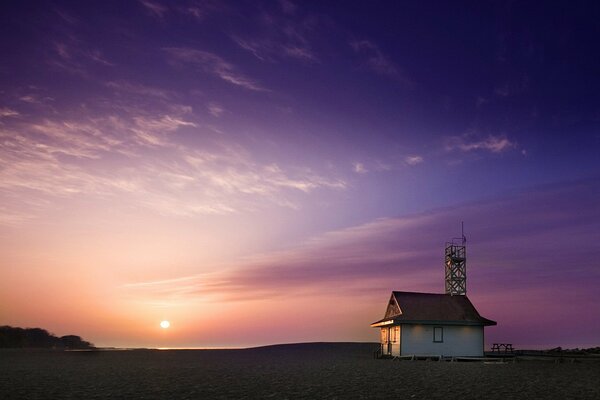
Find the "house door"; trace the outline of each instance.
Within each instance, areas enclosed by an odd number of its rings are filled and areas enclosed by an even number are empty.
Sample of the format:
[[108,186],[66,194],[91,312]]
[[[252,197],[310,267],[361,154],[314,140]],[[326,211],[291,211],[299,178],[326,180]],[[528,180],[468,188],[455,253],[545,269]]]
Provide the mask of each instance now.
[[385,354],[390,354],[390,349],[391,351],[390,344],[390,332],[388,327],[382,327],[381,330],[381,350],[382,354],[387,355]]
[[391,355],[392,353],[392,329],[394,329],[393,327],[389,327],[388,330],[387,339],[388,337],[387,346],[387,354]]

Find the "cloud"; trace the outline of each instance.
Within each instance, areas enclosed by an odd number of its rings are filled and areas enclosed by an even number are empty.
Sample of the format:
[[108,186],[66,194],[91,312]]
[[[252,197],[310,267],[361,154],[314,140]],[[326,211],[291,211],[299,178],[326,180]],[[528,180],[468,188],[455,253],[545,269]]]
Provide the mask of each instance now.
[[69,24],[74,25],[78,24],[80,21],[72,15],[64,10],[60,10],[58,9],[53,11],[65,22]]
[[309,49],[301,47],[295,46],[282,46],[283,51],[287,56],[301,60],[310,61],[317,61],[316,57]]
[[23,95],[19,97],[19,101],[20,100],[26,103],[33,104],[42,104],[54,101],[54,98],[47,96],[42,97],[37,94],[31,93],[29,94]]
[[392,79],[409,87],[414,86],[414,82],[393,62],[385,55],[382,52],[376,44],[367,40],[356,40],[349,43],[351,47],[356,53],[361,55],[366,58],[365,64],[374,72]]
[[508,85],[504,85],[502,86],[496,87],[494,90],[494,94],[501,97],[506,97],[510,95],[511,93],[510,89],[509,89]]
[[191,18],[197,22],[206,20],[209,16],[212,17],[216,14],[223,14],[227,18],[231,16],[232,10],[231,6],[225,2],[216,0],[188,0],[185,2],[179,2],[180,4],[172,6],[174,10],[187,17]]
[[35,214],[28,214],[23,212],[15,211],[11,209],[4,206],[0,206],[0,226],[17,226],[29,221],[35,218]]
[[111,67],[115,66],[115,64],[106,59],[100,50],[96,49],[89,49],[84,47],[79,41],[71,37],[66,41],[55,41],[53,45],[55,57],[50,57],[48,62],[52,65],[68,72],[86,78],[91,77],[86,68],[85,61],[91,61],[96,64]]
[[[595,206],[592,193],[600,188],[600,180],[591,180],[550,186],[502,199],[468,204],[404,217],[379,219],[365,224],[319,235],[287,250],[248,257],[224,272],[215,273],[211,279],[186,277],[186,286],[192,296],[235,297],[238,291],[244,291],[246,297],[263,296],[267,291],[277,296],[318,288],[328,291],[333,284],[340,295],[347,289],[363,282],[373,283],[378,290],[391,287],[400,290],[440,291],[443,286],[443,264],[440,260],[444,244],[459,228],[459,219],[465,217],[472,274],[472,285],[483,285],[474,290],[479,293],[486,290],[499,294],[505,284],[517,289],[538,287],[549,276],[567,280],[556,285],[578,282],[577,276],[589,274],[590,281],[583,290],[592,290],[600,280],[595,264],[597,253],[592,233],[600,227],[600,210]],[[563,248],[560,254],[551,252],[566,234],[573,246]],[[177,281],[166,282],[165,293],[178,288]],[[571,258],[578,268],[563,269]],[[525,248],[519,244],[526,239],[528,244]],[[519,273],[519,281],[514,280],[515,273]]]
[[221,116],[225,111],[225,110],[222,106],[217,103],[213,102],[210,102],[207,107],[210,114],[217,118]]
[[[311,299],[328,296],[333,299],[360,301],[368,312],[379,305],[383,313],[385,297],[392,290],[443,292],[443,259],[444,243],[459,231],[462,218],[466,221],[468,281],[467,292],[484,316],[499,320],[500,324],[490,335],[504,335],[510,332],[516,343],[526,338],[518,332],[529,332],[533,329],[546,333],[549,342],[583,329],[590,330],[589,324],[580,324],[580,310],[585,310],[585,316],[600,313],[596,294],[600,279],[596,261],[600,255],[596,242],[596,233],[600,228],[600,211],[595,200],[600,184],[599,178],[542,187],[501,199],[466,204],[403,217],[379,219],[365,224],[318,235],[286,250],[247,257],[225,268],[220,266],[209,273],[134,284],[124,289],[132,298],[153,300],[162,299],[175,299],[188,302],[196,299],[219,302],[276,299],[296,299],[299,305]],[[353,309],[350,318],[368,322],[377,319],[376,315]],[[547,310],[548,304],[554,304],[551,316],[538,310]],[[536,315],[536,328],[531,327],[531,318]],[[556,319],[572,323],[556,325]],[[557,243],[564,243],[557,252]],[[557,292],[562,301],[556,302]]]
[[150,96],[166,100],[172,99],[176,95],[172,92],[167,90],[130,82],[122,80],[118,81],[110,81],[105,83],[106,86],[117,91],[125,92],[138,95],[145,96]]
[[529,79],[528,75],[524,75],[517,79],[508,81],[496,86],[494,89],[494,95],[497,97],[504,98],[515,95],[523,93],[528,91],[530,86]]
[[413,166],[421,163],[424,161],[422,156],[416,155],[410,155],[412,156],[407,156],[404,160],[406,164]]
[[241,48],[249,52],[258,59],[262,61],[269,61],[273,62],[279,58],[293,58],[301,61],[314,63],[320,60],[308,46],[306,42],[298,43],[275,42],[271,37],[255,39],[243,39],[238,36],[232,36],[232,40]]
[[157,2],[148,0],[139,0],[139,3],[144,6],[149,13],[156,17],[161,18],[165,15],[164,14],[169,10],[166,7]]
[[298,8],[296,4],[289,0],[279,0],[279,3],[282,10],[285,14],[287,14],[291,15],[295,14]]
[[316,16],[309,16],[305,18],[297,18],[293,16],[296,12],[297,6],[290,1],[280,3],[283,13],[261,14],[255,24],[257,28],[254,33],[241,35],[237,34],[231,35],[231,39],[241,48],[249,52],[259,60],[273,62],[282,59],[294,59],[306,63],[318,63],[319,59],[313,50],[309,38],[314,37],[319,20]]
[[100,51],[96,49],[97,50],[88,51],[87,54],[90,59],[97,63],[104,64],[102,65],[109,66],[115,66],[115,64],[106,60]]
[[469,152],[479,150],[485,150],[494,153],[500,153],[517,147],[517,143],[510,140],[505,136],[503,135],[498,136],[490,135],[483,139],[470,134],[466,134],[461,136],[454,136],[448,139],[446,146],[446,151],[459,150],[465,152]]
[[272,52],[270,43],[262,41],[260,42],[244,39],[240,37],[233,35],[232,34],[231,38],[238,46],[247,51],[251,53],[253,56],[262,61],[271,60],[271,57],[267,54]]
[[[273,163],[260,163],[244,148],[213,133],[192,119],[191,107],[170,106],[171,113],[130,110],[119,115],[83,117],[79,120],[43,119],[39,121],[7,120],[0,127],[0,201],[5,204],[0,221],[14,223],[29,220],[31,215],[39,215],[53,205],[75,196],[101,202],[117,197],[120,203],[143,207],[149,211],[163,215],[181,217],[194,217],[207,214],[228,214],[238,212],[250,212],[275,206],[298,209],[297,196],[305,196],[318,189],[341,190],[346,189],[346,183],[339,178],[324,176],[306,168],[285,168]],[[183,130],[193,131],[196,138],[203,137],[201,146],[182,145],[177,136]]]
[[141,116],[133,118],[136,127],[131,130],[137,133],[142,132],[159,133],[165,133],[174,131],[181,127],[197,127],[197,125],[193,122],[183,120],[182,118],[169,115],[165,115],[158,118],[153,117]]
[[188,48],[164,48],[163,50],[171,57],[170,62],[174,64],[191,64],[199,67],[206,72],[218,77],[223,80],[231,84],[255,91],[269,91],[257,83],[238,72],[234,66],[215,54],[204,51]]
[[185,13],[190,15],[199,20],[203,20],[205,16],[205,12],[199,7],[193,6],[189,6],[191,7],[182,8],[181,10]]
[[357,162],[353,164],[353,171],[359,174],[364,174],[368,172],[363,163],[362,163]]
[[2,108],[0,108],[0,118],[13,117],[19,116],[20,114],[20,113],[14,110],[4,107]]
[[57,42],[54,45],[56,53],[63,59],[65,60],[69,60],[73,57],[71,57],[71,53],[67,45],[64,43]]

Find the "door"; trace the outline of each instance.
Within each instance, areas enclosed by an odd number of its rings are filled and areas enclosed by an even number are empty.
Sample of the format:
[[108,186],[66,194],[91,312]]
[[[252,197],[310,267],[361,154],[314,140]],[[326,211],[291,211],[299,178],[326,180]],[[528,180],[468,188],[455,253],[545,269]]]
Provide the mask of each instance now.
[[390,339],[390,331],[388,327],[384,327],[382,328],[381,329],[381,346],[382,354],[386,355],[391,354]]

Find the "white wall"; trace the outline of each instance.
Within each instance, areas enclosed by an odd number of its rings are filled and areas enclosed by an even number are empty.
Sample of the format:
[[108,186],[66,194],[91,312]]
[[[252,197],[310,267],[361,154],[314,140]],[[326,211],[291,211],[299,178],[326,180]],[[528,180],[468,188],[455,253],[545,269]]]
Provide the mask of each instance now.
[[431,355],[454,356],[466,356],[483,357],[483,327],[479,326],[449,326],[435,325],[443,327],[443,342],[439,343],[433,341],[433,331],[434,325],[420,325],[404,324],[401,330],[401,355]]

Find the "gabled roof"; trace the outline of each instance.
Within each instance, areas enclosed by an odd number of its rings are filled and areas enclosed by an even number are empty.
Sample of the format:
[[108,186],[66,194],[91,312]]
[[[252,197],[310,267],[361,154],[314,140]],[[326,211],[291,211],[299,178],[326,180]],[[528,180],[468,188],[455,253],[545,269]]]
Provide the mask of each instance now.
[[474,325],[496,325],[497,322],[481,317],[467,296],[461,295],[438,294],[411,292],[393,291],[384,318],[370,325],[373,327],[395,324],[408,323],[435,324]]

